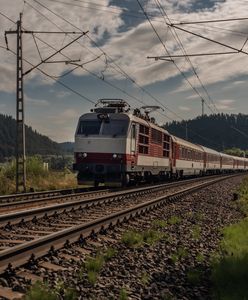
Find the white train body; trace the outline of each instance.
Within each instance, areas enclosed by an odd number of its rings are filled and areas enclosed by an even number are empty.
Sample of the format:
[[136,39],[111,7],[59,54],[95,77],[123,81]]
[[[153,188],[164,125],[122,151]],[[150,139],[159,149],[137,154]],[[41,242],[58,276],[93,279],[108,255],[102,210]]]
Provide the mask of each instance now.
[[248,159],[244,158],[236,157],[221,153],[209,148],[191,143],[170,134],[164,129],[155,124],[154,120],[150,120],[148,116],[142,116],[137,109],[132,113],[126,108],[127,104],[124,100],[105,100],[101,100],[104,106],[95,108],[93,112],[82,115],[79,120],[75,136],[75,160],[74,169],[78,171],[78,184],[95,184],[104,183],[111,186],[124,185],[131,181],[146,181],[176,177],[209,174],[215,174],[234,171],[241,171],[248,170]]

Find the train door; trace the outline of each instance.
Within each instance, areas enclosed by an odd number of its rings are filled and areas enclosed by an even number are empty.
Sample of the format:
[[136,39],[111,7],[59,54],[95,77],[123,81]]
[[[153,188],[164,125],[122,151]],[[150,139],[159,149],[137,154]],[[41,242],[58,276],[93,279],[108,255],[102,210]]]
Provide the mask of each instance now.
[[136,134],[137,136],[136,131],[136,124],[134,123],[132,123],[131,132],[131,155],[135,155],[136,153]]

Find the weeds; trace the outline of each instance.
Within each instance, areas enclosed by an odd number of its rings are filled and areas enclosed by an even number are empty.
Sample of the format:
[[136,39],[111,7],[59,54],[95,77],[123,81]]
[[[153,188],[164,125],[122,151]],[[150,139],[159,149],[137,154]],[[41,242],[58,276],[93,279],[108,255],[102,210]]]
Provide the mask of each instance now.
[[127,300],[128,298],[128,294],[126,290],[127,289],[122,288],[120,291],[119,300]]
[[198,253],[196,257],[196,261],[199,263],[203,262],[204,260],[204,255],[200,253]]
[[180,260],[181,259],[187,257],[188,253],[188,252],[185,248],[179,247],[177,250],[177,252],[173,253],[171,257],[171,259],[174,264]]
[[151,245],[160,240],[165,236],[164,234],[158,231],[152,230],[148,230],[143,233],[143,239],[144,243],[146,243],[150,245]]
[[40,282],[36,282],[29,290],[25,296],[24,296],[23,300],[39,300],[43,299],[50,300],[57,300],[58,298],[54,290],[51,290],[47,284]]
[[168,225],[166,221],[164,220],[157,219],[152,222],[153,227],[158,228],[164,228]]
[[95,284],[96,280],[97,280],[97,276],[101,269],[104,263],[104,258],[102,255],[98,255],[94,258],[91,257],[86,260],[85,264],[85,268],[87,272],[88,279],[91,284]]
[[[98,274],[102,268],[104,264],[105,263],[111,259],[117,252],[116,250],[112,248],[108,248],[103,254],[98,253],[96,256],[97,257],[91,257],[87,258],[87,259],[84,266],[87,273],[88,281],[92,284],[94,285],[96,282]],[[84,269],[80,270],[79,276],[82,278],[83,276],[83,270]]]
[[150,280],[150,276],[145,272],[144,271],[141,275],[141,276],[140,280],[143,285],[147,285],[148,284]]
[[165,237],[165,234],[160,232],[161,231],[153,230],[147,230],[142,233],[141,233],[134,231],[128,231],[123,234],[122,239],[122,243],[129,247],[136,247],[140,246],[144,243],[151,245]]
[[192,238],[196,240],[199,240],[200,238],[201,233],[201,229],[199,225],[194,225],[192,231]]
[[117,251],[116,250],[112,248],[108,248],[104,254],[104,259],[105,261],[109,261],[115,254],[116,256]]
[[195,219],[198,221],[202,221],[204,218],[204,214],[200,212],[196,212],[198,213],[195,213]]
[[126,246],[131,247],[136,247],[142,244],[143,242],[143,238],[142,234],[134,231],[128,231],[124,233],[121,240]]
[[171,225],[180,224],[182,220],[181,217],[176,216],[172,216],[168,219],[167,223]]
[[[43,190],[47,190],[77,187],[76,179],[74,174],[69,171],[66,175],[64,171],[60,171],[44,170],[43,166],[43,162],[40,156],[33,156],[27,158],[27,185],[28,189],[32,188],[32,190],[36,191]],[[16,165],[14,160],[11,162],[6,164],[1,168],[0,173],[0,194],[10,194],[15,192],[15,172]]]
[[52,290],[47,283],[43,283],[38,281],[31,287],[27,293],[22,299],[25,300],[39,300],[43,299],[50,300],[57,300],[61,299],[61,297],[65,300],[76,300],[78,297],[76,290],[72,288],[66,288],[63,282],[61,281],[58,282]]

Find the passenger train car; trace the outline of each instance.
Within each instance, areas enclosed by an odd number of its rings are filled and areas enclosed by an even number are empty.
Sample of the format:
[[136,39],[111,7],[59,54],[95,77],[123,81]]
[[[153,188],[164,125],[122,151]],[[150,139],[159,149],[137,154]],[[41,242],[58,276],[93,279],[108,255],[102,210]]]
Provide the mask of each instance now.
[[226,172],[248,170],[248,159],[244,158],[236,157],[221,153],[203,146],[194,144],[172,135],[156,124],[154,119],[149,117],[149,112],[145,110],[145,114],[141,114],[140,109],[135,109],[132,113],[129,105],[123,99],[100,99],[92,111],[81,116],[78,123],[75,136],[75,146],[74,153],[75,157],[74,170],[78,171],[77,179],[79,184],[88,184],[97,186],[100,183],[110,186],[118,186],[125,185],[131,182],[150,181],[159,179],[174,178],[178,178],[186,176],[210,174],[216,174]]

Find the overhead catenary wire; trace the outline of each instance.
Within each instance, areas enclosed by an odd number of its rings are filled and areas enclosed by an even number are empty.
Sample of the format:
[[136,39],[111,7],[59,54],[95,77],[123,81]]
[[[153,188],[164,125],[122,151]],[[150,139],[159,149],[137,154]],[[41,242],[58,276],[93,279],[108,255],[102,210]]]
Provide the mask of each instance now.
[[[172,32],[171,27],[169,27],[176,41],[179,45],[180,46],[183,53],[184,53],[185,57],[192,69],[195,76],[199,82],[201,86],[207,97],[212,104],[216,110],[217,111],[218,111],[213,100],[210,96],[207,90],[199,76],[195,68],[186,51],[181,40],[178,35],[176,31]],[[168,19],[168,23],[165,18],[165,22],[167,26],[169,21],[170,24],[171,23],[170,19],[168,15],[159,1],[160,0],[154,0],[158,7],[163,17]],[[208,106],[211,111],[212,112],[214,113],[212,109],[206,102],[203,96],[201,100]]]
[[[80,94],[74,90],[70,88],[63,83],[56,80],[51,76],[42,70],[41,69],[37,69],[45,75],[57,82],[58,84],[62,84],[61,85],[75,93],[77,93],[77,94],[85,99],[86,97]],[[206,141],[206,139],[198,134],[195,135],[197,135],[203,139],[205,139]],[[89,100],[91,99],[86,99],[93,103],[94,103],[96,102]],[[166,117],[170,119],[168,116],[164,116]],[[29,63],[27,60],[25,61]],[[32,65],[31,62],[30,64]]]
[[[161,38],[156,29],[152,23],[146,12],[143,7],[139,0],[137,0],[138,3],[141,9],[146,17],[154,32],[162,45],[166,52],[173,62],[175,66],[179,72],[184,78],[193,90],[199,97],[201,99],[203,99],[199,92],[192,84],[186,76],[184,72],[182,71],[171,57],[171,55]],[[182,117],[181,119],[183,119]],[[210,109],[211,111],[211,108]]]
[[[138,84],[135,80],[130,77],[110,56],[103,50],[98,45],[89,35],[86,35],[86,36],[94,45],[100,51],[109,58],[109,63],[110,63],[114,64],[120,71],[122,75],[132,82],[135,85],[149,96],[155,101],[161,105],[167,110],[173,114],[178,118],[182,119],[183,121],[183,118],[173,111],[166,106],[162,103],[155,97],[149,92]],[[44,8],[48,10],[48,11],[72,26],[78,30],[80,30],[80,28],[75,25],[47,7],[43,4],[41,3],[37,0],[31,0],[37,3]]]
[[[121,67],[114,62],[113,62],[126,76],[130,81],[130,78],[132,82],[139,87],[143,91],[147,94],[151,96],[155,101],[161,104],[162,104],[163,107],[172,113],[176,116],[180,118],[179,119],[183,120],[183,118],[176,113],[169,109],[160,102],[152,95],[142,87],[140,86],[132,79],[130,77],[125,71],[123,71]],[[36,0],[32,0],[38,3],[52,13],[58,17],[59,17],[75,28],[76,28],[79,30],[81,29],[76,26],[74,25],[70,22],[66,20],[62,17],[52,11],[52,10],[41,4],[40,3],[40,2]],[[105,51],[104,51],[98,46],[96,42],[87,35],[87,36],[92,42],[103,54],[107,55]],[[193,134],[195,134],[202,138],[202,139],[206,140],[205,138],[200,136],[199,134],[195,133]],[[169,119],[171,119],[166,115],[165,115],[163,116]],[[107,84],[108,84],[106,81],[104,82]],[[143,101],[141,103],[145,104]],[[118,86],[117,89],[119,89]],[[138,101],[140,102],[139,99]],[[191,131],[193,132],[192,129]],[[162,114],[161,112],[160,114]],[[171,120],[173,120],[172,118]],[[109,55],[108,56],[109,58]],[[111,57],[110,58],[111,60]]]
[[[60,85],[69,90],[73,93],[77,95],[87,101],[93,104],[96,104],[96,102],[85,96],[71,88],[64,83],[60,81],[53,78],[54,77],[50,75],[38,67],[37,66],[37,70],[43,74],[44,75],[48,77]],[[9,52],[10,52],[15,55],[16,55],[16,52],[6,47],[2,46],[0,46],[2,48]],[[4,14],[0,12],[0,14],[10,21],[15,24],[15,22],[9,18],[9,17]],[[23,58],[23,60],[31,66],[34,67],[34,64],[27,60],[28,59]]]

